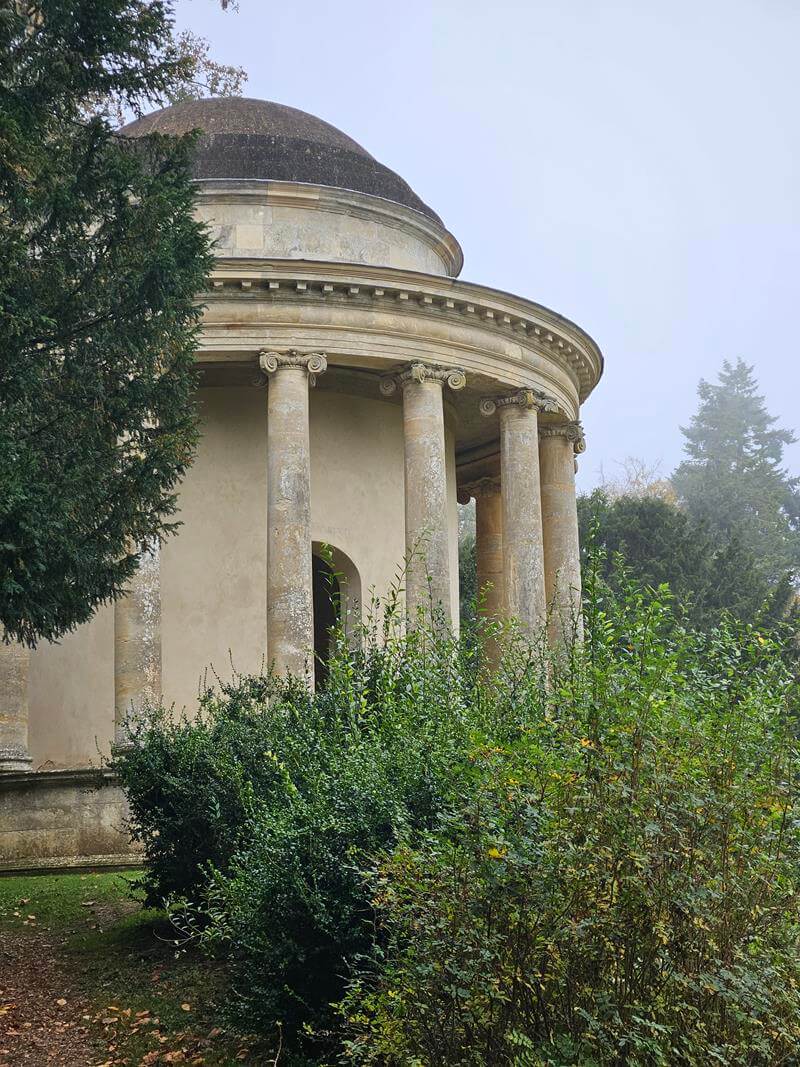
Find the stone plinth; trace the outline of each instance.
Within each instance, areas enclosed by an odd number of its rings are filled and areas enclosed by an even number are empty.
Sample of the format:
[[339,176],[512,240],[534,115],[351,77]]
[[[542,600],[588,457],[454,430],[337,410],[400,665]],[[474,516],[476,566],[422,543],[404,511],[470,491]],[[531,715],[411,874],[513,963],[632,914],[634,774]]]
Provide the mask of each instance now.
[[127,829],[128,805],[113,773],[100,770],[59,770],[0,775],[0,872],[130,865],[141,861],[140,847],[131,842]]

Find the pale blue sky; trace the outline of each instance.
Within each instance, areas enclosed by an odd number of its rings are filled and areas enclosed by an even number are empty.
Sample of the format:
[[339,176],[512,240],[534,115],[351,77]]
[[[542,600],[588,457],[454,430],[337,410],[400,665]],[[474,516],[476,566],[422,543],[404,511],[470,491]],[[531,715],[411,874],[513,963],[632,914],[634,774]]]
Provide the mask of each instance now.
[[[465,249],[463,277],[528,297],[571,317],[594,336],[606,355],[606,373],[583,411],[589,446],[578,475],[583,488],[617,474],[626,455],[660,463],[666,475],[681,458],[680,426],[695,410],[698,377],[713,377],[724,358],[743,357],[754,364],[770,408],[786,425],[800,430],[797,326],[800,228],[800,2],[796,0],[493,0],[406,0],[401,4],[378,4],[371,0],[308,0],[295,4],[240,0],[240,13],[221,13],[217,0],[178,0],[179,25],[209,37],[216,58],[248,69],[246,93],[310,111],[339,127],[403,177],[441,216]],[[793,471],[800,474],[800,444],[786,456]]]

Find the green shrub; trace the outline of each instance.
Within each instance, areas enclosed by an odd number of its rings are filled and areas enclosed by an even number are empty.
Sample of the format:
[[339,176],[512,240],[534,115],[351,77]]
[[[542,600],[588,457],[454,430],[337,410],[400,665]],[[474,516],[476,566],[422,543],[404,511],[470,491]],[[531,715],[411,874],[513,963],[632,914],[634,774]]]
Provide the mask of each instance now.
[[[290,706],[301,720],[310,700],[300,686],[282,686],[272,677],[243,677],[202,694],[199,717],[191,719],[157,707],[127,725],[130,743],[114,750],[114,766],[127,793],[131,812],[130,827],[133,838],[144,845],[146,861],[144,882],[149,904],[160,905],[172,896],[194,896],[207,881],[209,867],[226,870],[256,809],[282,784],[282,774],[276,762],[264,754],[274,751],[277,739],[286,728],[285,709]],[[270,703],[278,693],[278,704]]]
[[614,594],[593,573],[588,575],[584,641],[549,659],[510,633],[492,635],[504,647],[500,670],[488,677],[481,667],[479,621],[458,638],[423,624],[403,635],[394,603],[386,606],[382,626],[368,625],[355,642],[336,637],[325,688],[315,694],[272,677],[239,679],[204,696],[201,718],[193,723],[158,710],[132,730],[132,746],[117,754],[137,833],[147,848],[149,893],[173,898],[178,927],[229,962],[232,1012],[248,1030],[271,1034],[282,1025],[287,1048],[352,1063],[561,1065],[774,1064],[791,1062],[800,1034],[797,908],[800,837],[795,807],[799,765],[794,730],[795,688],[778,646],[754,630],[732,624],[702,636],[686,630],[664,590],[644,594],[618,580]]
[[[436,826],[451,800],[475,772],[469,754],[477,747],[517,729],[517,711],[481,682],[476,641],[455,639],[445,628],[421,625],[406,637],[398,623],[397,604],[388,603],[381,626],[369,624],[356,642],[337,635],[324,689],[311,696],[302,686],[281,684],[274,678],[244,678],[205,695],[200,719],[190,722],[157,710],[132,728],[132,745],[118,752],[117,765],[129,797],[135,834],[146,844],[146,884],[153,898],[171,897],[180,930],[229,960],[233,984],[231,1008],[248,1029],[271,1033],[279,1022],[290,1037],[309,1025],[324,1038],[334,1019],[330,1004],[343,996],[349,961],[370,948],[369,897],[359,869],[367,857]],[[513,685],[541,686],[541,665],[530,650],[519,648]]]
[[647,596],[629,588],[615,600],[590,575],[585,644],[552,664],[551,687],[538,706],[523,705],[543,694],[532,687],[514,701],[519,733],[472,751],[474,773],[450,812],[434,829],[376,858],[365,877],[374,914],[372,956],[361,961],[342,1008],[347,1035],[343,1062],[388,1065],[634,1065],[783,1064],[795,1062],[800,1039],[800,948],[797,919],[800,849],[797,797],[799,763],[794,728],[795,689],[777,647],[752,629],[727,627],[703,637],[684,631],[662,591]]

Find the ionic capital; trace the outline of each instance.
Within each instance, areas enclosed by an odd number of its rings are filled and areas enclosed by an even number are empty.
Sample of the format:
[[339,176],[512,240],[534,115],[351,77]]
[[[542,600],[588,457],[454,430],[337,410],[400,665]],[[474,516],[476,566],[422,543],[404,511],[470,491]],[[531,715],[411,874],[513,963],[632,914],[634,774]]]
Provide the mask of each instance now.
[[280,369],[286,367],[303,367],[308,372],[310,385],[314,386],[317,376],[325,372],[327,368],[327,360],[325,354],[320,352],[309,352],[301,353],[293,349],[280,351],[262,350],[259,354],[259,366],[266,376],[274,374]]
[[536,389],[528,388],[515,391],[510,394],[483,398],[480,402],[480,411],[485,416],[491,416],[500,408],[513,405],[543,413],[554,413],[559,411],[557,401],[552,397]]
[[578,420],[562,423],[540,425],[539,430],[540,437],[564,437],[572,443],[575,455],[580,454],[586,450],[586,442],[583,427]]
[[404,388],[412,383],[437,382],[444,387],[445,384],[454,391],[462,390],[466,384],[466,375],[462,368],[449,368],[417,361],[410,364],[403,370],[398,373],[383,376],[380,381],[380,391],[385,396],[393,395],[399,387]]

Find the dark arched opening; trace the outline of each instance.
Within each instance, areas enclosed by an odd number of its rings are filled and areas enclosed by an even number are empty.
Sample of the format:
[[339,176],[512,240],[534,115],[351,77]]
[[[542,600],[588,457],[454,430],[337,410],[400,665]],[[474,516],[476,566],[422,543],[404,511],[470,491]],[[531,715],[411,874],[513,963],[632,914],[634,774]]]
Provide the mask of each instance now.
[[327,680],[333,630],[339,622],[341,607],[341,596],[339,580],[332,566],[323,557],[313,554],[312,559],[314,629],[315,675],[317,689],[324,686]]

